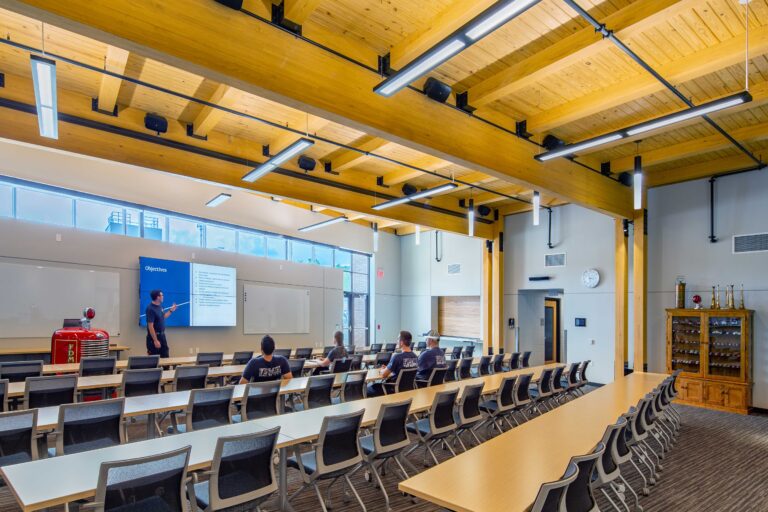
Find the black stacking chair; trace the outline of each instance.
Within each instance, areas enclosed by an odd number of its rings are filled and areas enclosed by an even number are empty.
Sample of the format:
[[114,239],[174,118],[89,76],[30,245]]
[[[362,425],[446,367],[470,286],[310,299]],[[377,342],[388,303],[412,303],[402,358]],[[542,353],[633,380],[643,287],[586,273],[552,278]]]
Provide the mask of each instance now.
[[209,369],[208,365],[195,365],[193,366],[176,366],[174,373],[174,378],[172,386],[173,391],[185,391],[195,389],[201,389],[206,387],[206,385]]
[[302,402],[296,405],[297,410],[316,408],[328,405],[332,405],[331,397],[335,380],[335,374],[319,375],[308,377],[307,385],[302,395]]
[[393,352],[396,350],[397,346],[397,344],[395,343],[386,343],[383,348],[383,351],[386,352]]
[[23,382],[29,377],[37,377],[42,376],[43,361],[22,361],[0,362],[0,379],[6,379],[10,382]]
[[418,435],[418,444],[412,447],[408,454],[412,453],[415,449],[421,446],[425,448],[424,466],[426,466],[427,454],[431,455],[435,465],[439,464],[437,458],[432,448],[433,444],[442,443],[455,457],[455,452],[449,443],[443,442],[448,436],[455,435],[457,426],[454,415],[454,407],[459,390],[455,389],[437,393],[426,417],[407,424],[407,431]]
[[0,413],[0,467],[31,461],[38,459],[38,435],[35,431],[37,423],[38,409],[32,409]]
[[350,367],[350,371],[358,371],[362,369],[362,366],[363,354],[353,354],[350,356],[351,362]]
[[68,374],[70,375],[59,375],[35,377],[28,377],[25,382],[24,401],[24,408],[28,409],[76,403],[77,385],[77,375]]
[[518,376],[514,394],[515,402],[515,408],[514,412],[511,416],[515,423],[519,425],[514,413],[520,413],[525,421],[528,419],[525,413],[531,413],[534,405],[529,389],[533,374],[529,373]]
[[587,512],[598,511],[597,503],[594,496],[591,484],[597,461],[603,454],[605,450],[605,446],[601,441],[590,454],[572,457],[570,461],[578,467],[578,472],[576,477],[568,486],[565,493],[565,504],[567,512]]
[[222,366],[224,356],[223,352],[199,352],[196,357],[196,365],[206,365],[210,367],[217,367]]
[[378,352],[374,363],[374,367],[384,366],[388,365],[390,361],[392,356],[392,352]]
[[484,383],[464,387],[461,398],[454,413],[455,420],[457,425],[456,434],[459,442],[465,452],[467,449],[461,437],[461,433],[469,432],[479,446],[481,442],[474,429],[483,422],[484,417],[479,407]]
[[459,368],[459,378],[463,380],[464,379],[468,379],[472,377],[471,372],[472,365],[473,361],[473,357],[468,357],[460,359]]
[[297,348],[295,351],[295,356],[293,356],[297,359],[310,359],[312,356],[313,348],[309,347],[305,347],[301,348]]
[[250,383],[246,385],[242,403],[241,414],[235,415],[232,418],[233,423],[241,422],[243,417],[247,421],[274,416],[282,413],[282,401],[280,395],[281,380],[271,381]]
[[232,365],[244,365],[248,363],[253,357],[253,351],[238,351],[233,354],[232,361]]
[[580,394],[584,394],[584,388],[588,383],[588,379],[586,375],[586,371],[591,361],[586,359],[581,367],[579,374],[578,385],[577,383],[576,391]]
[[183,512],[187,510],[185,487],[187,480],[187,466],[192,446],[186,446],[179,449],[146,457],[110,462],[101,463],[94,504],[88,506],[104,512],[121,512],[149,510]]
[[578,473],[578,466],[574,463],[570,461],[564,475],[559,480],[542,484],[535,500],[529,512],[554,512],[566,510],[565,505],[565,499],[566,491],[570,484],[576,480]]
[[386,394],[399,393],[397,392],[407,391],[415,389],[416,383],[416,374],[418,370],[417,368],[409,368],[407,369],[401,369],[398,373],[397,377],[394,383],[388,382],[383,383],[383,388]]
[[347,352],[348,356],[354,355],[356,352],[356,346],[354,345],[346,345],[345,348]]
[[9,384],[9,379],[0,379],[0,413],[5,412],[9,410],[8,404]]
[[[116,373],[116,359],[113,357],[85,357],[80,360],[79,375],[81,377],[112,375]],[[114,389],[108,388],[103,388],[92,390],[83,390],[79,392],[80,401],[84,401],[90,399],[105,399],[113,393]]]
[[494,397],[479,404],[479,409],[489,415],[485,421],[488,425],[490,431],[496,428],[499,433],[503,433],[504,429],[502,421],[506,422],[509,427],[513,428],[514,426],[510,420],[516,407],[515,398],[515,389],[518,378],[517,376],[508,376],[503,379]]
[[414,474],[418,472],[407,459],[402,456],[402,451],[410,445],[410,440],[407,433],[406,426],[412,399],[399,402],[384,404],[380,407],[376,422],[371,435],[367,435],[360,438],[359,442],[363,452],[363,462],[367,468],[366,475],[366,480],[375,480],[384,496],[386,510],[390,510],[389,497],[380,476],[386,462],[390,460],[394,460],[406,480],[410,476],[403,465],[408,465]]
[[283,349],[275,349],[273,353],[273,355],[281,356],[286,358],[290,358],[293,349],[287,348]]
[[462,351],[462,347],[460,346],[454,346],[452,349],[451,355],[451,359],[455,360],[459,360],[461,357]]
[[538,380],[536,390],[529,392],[534,402],[537,410],[541,406],[547,411],[551,410],[548,404],[553,395],[552,386],[552,381],[554,372],[554,368],[547,368],[542,371]]
[[503,373],[503,363],[504,353],[493,356],[491,364],[491,368],[493,373]]
[[425,341],[419,341],[421,342],[417,342],[415,349],[417,351],[422,351],[426,349],[427,347],[427,345]]
[[474,345],[469,345],[464,348],[463,353],[463,357],[473,357],[474,349]]
[[347,402],[366,398],[367,390],[366,383],[367,373],[366,369],[361,371],[349,372],[344,375],[343,382],[341,389],[340,396],[332,399],[333,404],[344,402]]
[[564,370],[564,366],[558,366],[555,370],[552,377],[552,399],[554,403],[554,406],[559,405],[560,401],[564,396],[566,389],[562,382],[562,377]]
[[300,377],[302,376],[306,360],[307,359],[301,359],[288,359],[290,369],[293,377]]
[[521,354],[519,352],[515,352],[511,354],[509,366],[510,370],[515,370],[520,368],[520,358]]
[[446,360],[446,368],[447,370],[445,378],[445,382],[452,382],[457,380],[456,372],[459,360],[455,359]]
[[481,356],[477,370],[476,376],[486,376],[491,374],[490,368],[491,356]]
[[333,345],[329,346],[325,346],[323,349],[323,351],[322,355],[324,358],[328,357],[328,354],[336,347]]
[[[288,466],[297,469],[301,476],[303,484],[289,499],[289,501],[309,487],[313,487],[319,497],[322,510],[328,512],[317,483],[319,480],[332,479],[331,485],[338,479],[343,478],[347,485],[352,491],[361,507],[365,510],[365,506],[358,494],[349,477],[361,467],[362,457],[358,440],[364,409],[353,413],[333,416],[325,416],[321,428],[319,438],[313,450],[300,454],[297,448],[294,456],[289,458],[287,462]],[[331,508],[331,496],[329,487],[327,507]]]
[[580,362],[570,363],[566,379],[567,381],[565,393],[568,397],[575,398],[577,394],[576,390],[579,385],[579,369],[583,363]]
[[127,368],[131,370],[136,369],[140,369],[159,368],[160,355],[147,355],[145,356],[129,356],[127,366]]
[[160,393],[162,374],[162,369],[158,368],[149,368],[145,369],[127,370],[122,373],[121,391],[123,397],[141,396]]
[[337,359],[332,362],[330,368],[330,373],[345,373],[351,371],[352,358],[343,358],[341,359]]
[[[197,508],[205,512],[224,510],[261,510],[259,505],[272,496],[278,488],[272,460],[277,456],[276,447],[280,426],[260,432],[218,438],[210,470],[201,474],[193,473],[192,492],[188,492],[189,500],[196,500]],[[200,481],[198,476],[208,476],[208,480]]]
[[49,448],[49,456],[71,454],[118,445],[126,442],[124,416],[125,398],[94,401],[73,404],[60,405],[57,426],[55,433],[56,441],[55,448]]
[[[607,427],[601,441],[606,447],[602,455],[597,461],[595,475],[591,482],[592,492],[599,489],[611,505],[618,511],[630,510],[624,496],[623,488],[626,484],[617,481],[621,479],[621,473],[620,466],[616,459],[616,447],[619,435],[625,435],[625,428],[627,424],[626,418],[621,417],[617,423]],[[635,510],[639,505],[639,499],[632,488],[628,486],[635,499]],[[622,504],[621,508],[616,504],[608,491],[612,491],[614,496]]]
[[231,424],[231,411],[233,403],[233,386],[226,386],[203,389],[195,389],[191,391],[189,401],[185,413],[185,424],[178,425],[175,415],[171,416],[172,426],[167,429],[169,434],[176,432],[183,433]]
[[448,371],[446,367],[440,368],[437,367],[432,369],[432,371],[428,380],[416,380],[417,387],[421,388],[431,386],[439,385],[444,383],[446,375]]
[[521,364],[522,362],[522,368],[526,368],[530,367],[530,359],[532,352],[528,351],[524,352],[523,351],[522,359]]
[[383,345],[384,344],[378,343],[374,343],[370,345],[370,352],[371,354],[375,354],[382,351]]

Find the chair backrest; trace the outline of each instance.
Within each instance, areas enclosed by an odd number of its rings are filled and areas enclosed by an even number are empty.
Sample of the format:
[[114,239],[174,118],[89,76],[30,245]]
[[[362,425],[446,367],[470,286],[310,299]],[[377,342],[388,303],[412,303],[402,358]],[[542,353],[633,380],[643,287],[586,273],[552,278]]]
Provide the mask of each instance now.
[[504,353],[493,356],[491,365],[493,373],[499,373],[503,372],[503,363]]
[[38,410],[32,409],[0,413],[0,467],[38,459],[38,441],[34,434],[36,430]]
[[234,386],[225,386],[205,389],[195,389],[191,391],[185,419],[188,432],[229,424],[231,423],[231,414]]
[[579,373],[579,382],[583,385],[588,383],[588,378],[586,374],[586,371],[591,361],[592,360],[586,360],[583,364]]
[[620,472],[619,466],[615,456],[616,452],[616,446],[619,435],[624,435],[624,429],[628,420],[622,417],[616,423],[607,427],[601,441],[606,447],[601,457],[598,459],[596,467],[598,478],[602,484],[615,480],[619,476]]
[[578,383],[578,372],[580,365],[581,367],[581,362],[574,362],[569,365],[568,376],[567,375],[568,383],[568,390],[573,389]]
[[596,509],[596,504],[591,484],[593,474],[597,461],[603,454],[605,450],[605,446],[601,441],[590,454],[572,457],[571,462],[577,465],[579,470],[575,480],[567,487],[565,498],[566,509],[570,512],[589,512]]
[[491,356],[481,356],[479,364],[479,375],[490,375],[490,366]]
[[516,385],[519,376],[513,376],[504,377],[499,387],[496,394],[497,408],[497,412],[502,412],[513,409],[516,405],[515,399]]
[[427,345],[425,341],[419,341],[421,342],[417,342],[415,349],[415,350],[420,351],[422,351],[426,349]]
[[127,370],[123,372],[122,382],[121,386],[122,392],[122,396],[128,397],[149,395],[159,393],[162,375],[162,369],[158,368],[149,368],[145,369],[141,369]]
[[295,351],[295,356],[293,356],[297,359],[307,359],[311,358],[313,350],[313,348],[311,347],[303,347],[301,348],[297,348]]
[[474,349],[474,345],[469,345],[464,348],[463,353],[463,357],[473,357]]
[[207,365],[210,367],[217,367],[222,365],[224,356],[223,352],[201,352],[197,354],[196,361],[196,365]]
[[565,509],[565,499],[566,491],[569,486],[578,476],[578,466],[574,463],[570,461],[564,475],[559,480],[542,484],[535,500],[529,512],[557,512]]
[[362,369],[362,366],[363,354],[353,354],[350,356],[351,362],[350,367],[350,371],[358,371]]
[[359,371],[349,372],[344,375],[344,378],[340,396],[342,402],[347,402],[366,398],[367,389],[366,384],[367,371]]
[[552,395],[552,381],[554,372],[554,368],[547,368],[542,371],[537,383],[537,387],[539,398],[544,398],[548,397]]
[[462,393],[457,409],[459,414],[460,425],[477,421],[483,418],[482,413],[479,408],[479,403],[482,396],[482,391],[485,385],[481,383],[479,384],[469,385],[464,387]]
[[112,357],[85,357],[80,360],[79,375],[82,377],[89,376],[110,375],[115,373],[116,369],[116,358]]
[[243,365],[248,363],[253,357],[254,351],[238,351],[233,354],[232,361],[232,365]]
[[440,368],[436,367],[432,371],[428,381],[428,385],[431,386],[439,385],[444,383],[448,369],[444,367]]
[[323,349],[323,357],[327,357],[328,355],[335,347],[336,346],[333,345],[329,346],[325,346]]
[[533,374],[529,373],[518,376],[518,379],[516,383],[515,396],[515,400],[516,408],[527,404],[531,402],[531,396],[530,398],[529,388],[531,380],[532,380]]
[[354,345],[348,345],[344,347],[347,352],[347,355],[350,356],[356,353],[356,346]]
[[395,392],[409,391],[415,389],[416,376],[418,369],[416,368],[410,368],[408,369],[401,369],[398,374],[395,384]]
[[552,391],[555,393],[559,393],[565,389],[562,383],[562,377],[564,370],[564,366],[558,366],[553,373],[552,380]]
[[375,366],[383,366],[388,365],[390,361],[392,356],[392,352],[378,352],[376,355]]
[[101,464],[96,491],[95,505],[106,512],[116,510],[163,510],[177,512],[186,512],[186,493],[185,489],[187,469],[191,446],[186,446],[179,449],[146,457],[112,462],[105,462]]
[[174,391],[182,391],[205,388],[209,369],[208,365],[195,365],[193,366],[177,366],[174,373],[173,388]]
[[277,490],[273,459],[276,455],[276,445],[280,426],[265,431],[218,438],[212,462],[211,474],[209,482],[209,505],[212,510],[222,510],[265,498]]
[[27,409],[69,404],[76,402],[77,382],[78,375],[69,374],[67,375],[61,375],[34,377],[29,377],[25,382],[24,402]]
[[335,379],[335,374],[326,374],[324,375],[316,375],[309,377],[303,396],[303,402],[305,409],[320,407],[332,404],[331,396]]
[[522,357],[522,367],[527,369],[530,365],[530,359],[532,352],[528,351],[524,351]]
[[611,448],[612,454],[617,465],[620,465],[628,461],[632,458],[632,453],[629,447],[629,443],[631,439],[632,433],[631,424],[636,414],[637,409],[633,407],[626,413],[622,414],[620,420],[625,420],[620,431],[617,435],[615,444]]
[[273,416],[281,413],[281,407],[280,392],[281,380],[276,380],[272,381],[256,382],[247,384],[244,391],[244,405],[242,409],[242,418],[245,420],[251,420]]
[[450,390],[438,392],[435,396],[429,412],[429,416],[430,432],[431,436],[438,435],[456,429],[456,424],[455,417],[453,413],[459,389]]
[[375,343],[370,345],[370,353],[372,353],[372,354],[380,352],[382,350],[383,344],[377,343]]
[[352,359],[350,358],[344,358],[335,360],[331,363],[330,372],[333,373],[345,373],[350,371],[351,367]]
[[380,408],[374,428],[373,434],[374,450],[376,455],[380,455],[404,449],[410,445],[410,440],[407,433],[406,426],[412,399],[408,399],[403,401],[383,404]]
[[288,359],[289,367],[293,377],[301,377],[303,372],[304,366],[307,359]]
[[513,370],[520,368],[520,353],[518,352],[513,352],[510,357],[510,369]]
[[60,406],[59,410],[56,443],[56,455],[70,454],[122,444],[126,441],[123,420],[125,398],[120,398],[94,401],[73,404],[67,404]]
[[0,362],[0,379],[6,379],[12,382],[23,382],[29,377],[36,377],[42,375],[43,361],[20,361]]
[[9,379],[0,379],[0,412],[5,412],[9,410],[8,407]]
[[451,359],[446,361],[446,368],[447,372],[445,378],[445,382],[449,382],[456,381],[457,377],[456,372],[459,361],[458,359]]
[[138,369],[159,368],[160,355],[143,355],[141,356],[129,356],[127,366],[128,369]]
[[462,346],[453,346],[451,354],[451,358],[457,360],[461,358],[462,350],[463,350]]
[[395,343],[386,343],[383,348],[383,351],[388,352],[394,352],[397,347],[397,344]]
[[282,349],[275,349],[273,352],[273,356],[281,356],[286,358],[286,359],[290,358],[292,351],[292,349],[288,348],[284,348]]
[[459,366],[459,379],[466,379],[471,378],[471,368],[473,361],[473,357],[466,357],[461,359]]
[[364,409],[351,413],[333,416],[325,416],[321,428],[316,452],[317,472],[319,476],[355,466],[362,461],[358,439]]

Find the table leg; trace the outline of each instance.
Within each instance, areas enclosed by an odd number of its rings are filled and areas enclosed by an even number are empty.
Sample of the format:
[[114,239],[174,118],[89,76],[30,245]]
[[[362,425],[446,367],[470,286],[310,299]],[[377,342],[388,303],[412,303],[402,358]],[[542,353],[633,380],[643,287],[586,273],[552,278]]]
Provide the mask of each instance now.
[[279,449],[279,504],[280,510],[292,512],[295,511],[288,501],[287,469],[287,448],[284,447]]
[[147,416],[147,439],[152,439],[156,437],[156,428],[155,424],[156,418],[155,413],[149,413]]

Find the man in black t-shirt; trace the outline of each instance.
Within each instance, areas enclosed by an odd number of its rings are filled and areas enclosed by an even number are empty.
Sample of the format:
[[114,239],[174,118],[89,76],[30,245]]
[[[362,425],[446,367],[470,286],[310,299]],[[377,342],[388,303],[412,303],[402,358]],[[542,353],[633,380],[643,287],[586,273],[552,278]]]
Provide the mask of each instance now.
[[418,365],[417,380],[427,380],[429,379],[434,368],[444,368],[446,365],[444,352],[439,347],[439,336],[436,335],[427,337],[427,342],[428,348],[419,355],[418,360]]
[[177,307],[175,303],[165,312],[162,307],[163,297],[163,290],[152,290],[150,293],[151,303],[146,307],[145,314],[147,329],[146,345],[148,355],[158,355],[162,358],[169,358],[169,350],[165,334],[165,319],[169,317],[175,311]]
[[314,375],[325,373],[336,359],[343,359],[348,357],[348,353],[343,343],[344,339],[343,333],[337,330],[334,334],[334,347],[323,360],[318,361],[318,365],[313,372]]
[[[418,361],[416,355],[411,351],[412,339],[411,333],[407,331],[400,331],[398,342],[401,352],[393,355],[388,365],[381,368],[381,375],[385,383],[390,384],[395,382],[401,369],[410,369],[418,367]],[[367,396],[379,396],[385,394],[383,383],[373,383],[368,386],[368,390]]]
[[240,384],[246,384],[250,382],[262,382],[282,379],[285,382],[291,379],[292,375],[288,361],[285,357],[277,355],[273,355],[275,348],[275,343],[272,337],[267,335],[261,340],[261,348],[262,356],[251,359],[247,364],[240,380]]

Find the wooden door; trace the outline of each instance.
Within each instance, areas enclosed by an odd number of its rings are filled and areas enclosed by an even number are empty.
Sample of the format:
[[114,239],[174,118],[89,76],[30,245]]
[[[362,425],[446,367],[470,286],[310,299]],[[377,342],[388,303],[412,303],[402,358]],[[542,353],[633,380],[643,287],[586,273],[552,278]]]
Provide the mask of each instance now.
[[684,379],[680,379],[680,399],[691,402],[703,402],[703,383],[700,381]]
[[706,382],[704,388],[704,403],[712,405],[721,406],[724,404],[725,394],[725,390],[723,385],[718,383],[712,382]]
[[724,399],[724,406],[729,408],[738,409],[746,409],[748,404],[747,395],[747,388],[743,386],[729,385],[724,385],[725,390]]
[[544,328],[544,347],[545,363],[553,363],[560,361],[559,352],[559,340],[560,320],[559,309],[560,303],[559,299],[545,298],[545,311],[544,317],[545,321]]

